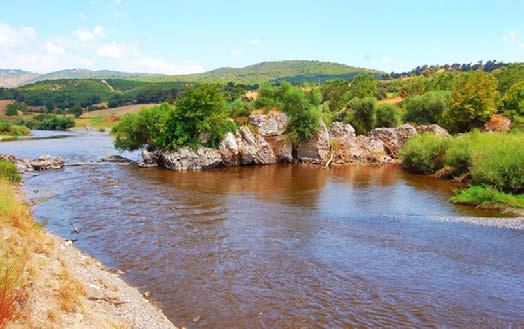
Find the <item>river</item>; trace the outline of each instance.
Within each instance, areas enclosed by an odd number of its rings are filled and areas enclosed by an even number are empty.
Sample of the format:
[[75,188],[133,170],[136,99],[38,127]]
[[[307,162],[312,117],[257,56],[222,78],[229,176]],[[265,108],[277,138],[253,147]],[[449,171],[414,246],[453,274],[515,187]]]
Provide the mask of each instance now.
[[[217,169],[199,172],[174,172],[159,168],[141,169],[135,165],[106,164],[69,167],[24,178],[24,188],[29,197],[45,200],[32,208],[36,219],[45,223],[48,230],[66,238],[77,239],[75,245],[108,266],[125,272],[124,278],[143,292],[147,290],[175,325],[191,328],[342,328],[355,327],[524,327],[524,303],[524,231],[436,220],[438,216],[496,216],[491,212],[447,203],[454,187],[450,182],[406,173],[397,166],[349,166],[326,169],[312,166],[282,165]],[[0,142],[0,152],[31,158],[46,154],[62,156],[69,163],[95,162],[103,156],[116,153],[110,136],[93,133],[64,138]],[[78,227],[81,234],[72,234],[70,222]],[[123,154],[136,159],[137,153]]]

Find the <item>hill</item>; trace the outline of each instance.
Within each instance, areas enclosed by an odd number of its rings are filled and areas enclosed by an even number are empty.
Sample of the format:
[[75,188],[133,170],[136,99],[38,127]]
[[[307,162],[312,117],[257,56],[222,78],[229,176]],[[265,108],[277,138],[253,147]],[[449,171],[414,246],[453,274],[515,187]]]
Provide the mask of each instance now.
[[14,87],[32,82],[36,78],[40,75],[39,74],[21,70],[15,69],[0,69],[0,87]]
[[350,79],[358,73],[367,72],[378,75],[384,72],[363,68],[355,67],[337,63],[316,61],[286,60],[287,61],[265,62],[240,68],[225,67],[198,74],[178,75],[149,74],[145,73],[131,73],[118,71],[102,70],[95,71],[84,69],[70,69],[41,74],[18,70],[0,70],[0,87],[15,87],[46,80],[77,79],[124,79],[148,82],[215,82],[224,83],[233,82],[239,84],[259,84],[283,81],[288,81],[297,83],[306,82],[317,82],[319,79],[323,81],[335,78],[341,78]]
[[341,78],[350,79],[354,76],[360,73],[367,72],[372,74],[381,75],[383,72],[336,63],[316,61],[294,60],[284,60],[286,61],[264,62],[240,68],[225,67],[202,73],[185,75],[169,75],[157,76],[153,75],[138,77],[137,79],[143,81],[175,81],[198,82],[218,82],[223,83],[232,82],[240,84],[259,84],[284,81],[288,81],[296,83],[307,82],[316,82],[320,79],[321,81],[337,78]]

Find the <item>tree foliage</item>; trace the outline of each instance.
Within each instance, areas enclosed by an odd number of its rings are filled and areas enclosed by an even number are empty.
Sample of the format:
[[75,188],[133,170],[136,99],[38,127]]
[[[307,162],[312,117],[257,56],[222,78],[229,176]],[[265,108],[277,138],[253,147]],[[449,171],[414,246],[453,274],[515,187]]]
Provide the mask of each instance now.
[[375,79],[369,73],[365,73],[356,76],[351,82],[350,87],[350,98],[355,98],[374,97],[376,93],[377,89],[377,83]]
[[376,111],[376,127],[397,127],[400,122],[399,113],[399,109],[396,105],[392,104],[378,104]]
[[490,74],[479,71],[462,74],[458,77],[453,84],[450,109],[444,114],[448,127],[453,131],[460,132],[469,131],[476,127],[481,127],[497,110],[497,106],[499,95],[495,78]]
[[350,98],[350,91],[349,84],[347,80],[338,79],[325,82],[321,87],[322,96],[324,102],[327,102],[329,111],[333,112],[337,112],[343,110]]
[[404,121],[421,124],[442,124],[443,114],[449,109],[451,98],[451,93],[443,91],[430,91],[423,94],[410,97],[406,100],[405,105],[406,111],[404,115]]
[[376,105],[377,107],[376,99],[372,97],[365,97],[363,98],[354,98],[349,102],[348,106],[350,110],[348,116],[345,121],[349,122],[356,130],[357,134],[361,135],[365,134],[376,127],[377,120],[376,111]]

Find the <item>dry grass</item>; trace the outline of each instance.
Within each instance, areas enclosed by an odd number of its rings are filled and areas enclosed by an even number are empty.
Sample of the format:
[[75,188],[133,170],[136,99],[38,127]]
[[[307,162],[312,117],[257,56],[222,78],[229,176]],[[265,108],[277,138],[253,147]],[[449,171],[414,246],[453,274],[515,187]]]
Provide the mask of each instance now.
[[68,313],[77,312],[81,310],[81,298],[86,295],[86,290],[83,284],[76,278],[72,277],[64,266],[59,276],[60,286],[57,293],[57,297],[60,304],[60,309],[63,311]]
[[397,97],[389,98],[381,100],[378,101],[378,104],[397,104],[401,102],[402,102],[403,98],[399,96]]
[[92,111],[82,115],[82,118],[87,118],[91,117],[104,116],[115,115],[119,117],[125,114],[130,113],[138,112],[141,108],[149,108],[159,104],[134,104],[132,105],[128,105],[114,108],[110,109],[98,110]]
[[0,116],[4,116],[5,115],[5,111],[8,104],[13,103],[13,101],[11,100],[0,100]]

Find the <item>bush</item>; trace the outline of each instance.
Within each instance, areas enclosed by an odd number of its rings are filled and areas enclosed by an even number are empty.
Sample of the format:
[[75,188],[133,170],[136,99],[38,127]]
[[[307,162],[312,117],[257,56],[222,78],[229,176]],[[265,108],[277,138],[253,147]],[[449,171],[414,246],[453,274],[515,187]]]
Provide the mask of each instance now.
[[19,103],[18,102],[14,102],[14,103],[7,104],[5,114],[8,116],[15,116],[18,114],[18,110],[21,108]]
[[404,115],[404,122],[411,122],[421,124],[441,124],[443,113],[448,110],[451,98],[451,93],[444,91],[431,91],[425,93],[422,95],[413,96],[408,98],[405,103],[406,111]]
[[162,148],[167,149],[175,149],[181,146],[187,146],[196,147],[203,142],[202,137],[206,135],[214,137],[208,141],[212,144],[215,143],[217,139],[221,139],[228,131],[233,131],[233,124],[222,122],[228,120],[226,116],[225,99],[220,86],[213,84],[203,84],[197,87],[188,88],[183,96],[180,97],[173,111],[170,111],[165,123],[165,131],[163,135]]
[[328,108],[330,112],[336,112],[342,110],[350,99],[349,85],[348,81],[342,79],[338,79],[325,82],[321,87],[323,101],[328,103]]
[[458,76],[455,80],[452,90],[452,97],[450,107],[444,114],[444,118],[447,128],[455,132],[462,132],[469,131],[474,128],[480,128],[497,111],[499,95],[495,78],[492,75],[479,71],[467,73]]
[[21,179],[16,167],[12,162],[5,160],[0,160],[0,178],[6,180],[10,182],[19,182]]
[[403,167],[409,170],[426,174],[435,172],[444,166],[444,157],[446,149],[448,145],[448,139],[431,133],[425,133],[423,134],[414,136],[414,137],[407,141],[406,145],[400,150],[400,155]]
[[291,87],[284,92],[282,101],[283,105],[283,109],[288,115],[289,119],[289,123],[287,131],[293,142],[296,143],[303,141],[307,141],[311,139],[320,126],[320,118],[321,116],[318,104],[314,104],[318,101],[318,96],[311,93],[308,93],[297,87]]
[[508,117],[513,118],[519,115],[524,115],[524,80],[512,86],[506,93],[503,98],[502,103],[502,110]]
[[451,202],[459,204],[475,205],[481,208],[503,208],[507,207],[514,208],[524,208],[524,194],[516,195],[508,194],[488,186],[472,186],[464,190],[456,191],[456,195],[450,198]]
[[227,114],[231,117],[248,117],[251,113],[253,109],[253,106],[248,102],[246,102],[240,99],[237,99],[227,104]]
[[21,136],[29,135],[30,133],[30,129],[22,125],[18,125],[14,124],[10,121],[2,121],[4,120],[0,121],[0,135]]
[[143,109],[135,113],[129,113],[123,116],[119,122],[110,130],[115,137],[115,148],[122,150],[137,150],[145,147],[151,150],[158,148],[162,145],[165,123],[170,112],[174,111],[174,106],[165,103],[149,108]]
[[376,115],[376,102],[375,98],[369,97],[363,98],[355,98],[350,101],[348,105],[350,109],[349,116],[345,121],[349,122],[355,129],[358,135],[365,134],[376,127],[377,118]]
[[377,91],[377,83],[375,79],[369,73],[363,73],[365,74],[360,74],[355,77],[351,82],[350,87],[350,98],[357,98],[374,97]]
[[396,105],[390,104],[378,104],[376,111],[376,127],[396,127],[400,124],[399,116],[398,111],[399,113],[399,109]]

